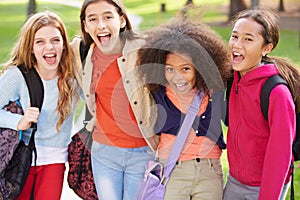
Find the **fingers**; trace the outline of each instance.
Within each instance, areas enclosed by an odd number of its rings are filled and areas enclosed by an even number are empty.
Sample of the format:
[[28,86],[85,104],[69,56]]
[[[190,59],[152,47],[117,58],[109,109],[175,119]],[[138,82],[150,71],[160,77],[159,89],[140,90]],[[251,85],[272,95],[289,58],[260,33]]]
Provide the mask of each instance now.
[[24,116],[27,119],[25,120],[31,123],[32,122],[36,123],[38,119],[39,115],[39,109],[36,107],[30,107],[25,111]]
[[38,119],[39,115],[39,109],[35,107],[30,107],[25,111],[24,115],[19,122],[17,128],[19,130],[26,130],[30,127],[32,123],[36,123]]

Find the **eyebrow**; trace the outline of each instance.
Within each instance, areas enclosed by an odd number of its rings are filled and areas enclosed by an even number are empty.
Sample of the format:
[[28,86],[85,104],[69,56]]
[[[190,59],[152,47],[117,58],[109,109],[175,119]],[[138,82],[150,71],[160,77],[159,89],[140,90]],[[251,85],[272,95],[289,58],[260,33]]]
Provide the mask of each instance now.
[[[245,33],[245,35],[255,37],[255,35],[251,33]],[[238,31],[234,30],[233,29],[232,33],[240,33]]]
[[[111,11],[106,11],[100,14],[102,15],[109,14],[113,14],[113,12]],[[97,16],[97,14],[93,13],[91,14],[90,14],[86,16],[87,18],[95,16]]]
[[[63,37],[59,35],[55,36],[54,36],[49,39],[60,39]],[[46,39],[41,37],[39,38],[34,38],[34,41],[38,40],[42,40]]]
[[178,65],[174,65],[169,63],[165,63],[165,66],[178,67],[190,66],[188,67],[192,66],[193,68],[193,65],[189,63],[185,63]]

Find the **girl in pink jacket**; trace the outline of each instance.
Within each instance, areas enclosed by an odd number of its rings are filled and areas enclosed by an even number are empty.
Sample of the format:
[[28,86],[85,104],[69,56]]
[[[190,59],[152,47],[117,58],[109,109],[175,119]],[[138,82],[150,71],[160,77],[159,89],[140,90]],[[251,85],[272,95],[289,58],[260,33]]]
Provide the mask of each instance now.
[[[276,14],[266,9],[256,8],[243,11],[236,16],[234,25],[229,42],[232,66],[234,71],[234,80],[231,88],[229,102],[229,124],[227,140],[227,144],[229,168],[229,172],[223,195],[223,200],[240,199],[267,200],[284,199],[290,182],[290,166],[293,159],[292,152],[292,145],[295,135],[295,105],[293,97],[299,97],[299,82],[290,80],[299,80],[300,74],[293,64],[281,58],[275,58],[267,55],[277,46],[279,39],[279,29]],[[282,84],[275,86],[269,97],[269,101],[268,122],[264,117],[261,111],[260,100],[261,88],[267,78],[278,73],[288,82],[290,89],[286,86]]]

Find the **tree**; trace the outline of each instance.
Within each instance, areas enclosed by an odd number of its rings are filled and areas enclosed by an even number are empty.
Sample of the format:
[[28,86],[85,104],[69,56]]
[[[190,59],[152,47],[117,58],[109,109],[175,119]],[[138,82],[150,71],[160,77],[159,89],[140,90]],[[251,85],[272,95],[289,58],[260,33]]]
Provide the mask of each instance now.
[[244,1],[245,0],[230,0],[230,5],[229,20],[232,19],[233,16],[238,12],[246,9],[247,7]]
[[193,3],[193,1],[191,0],[187,0],[186,5],[194,4]]
[[29,3],[27,9],[27,17],[28,17],[33,14],[36,13],[36,1],[34,0],[29,0]]
[[280,0],[279,2],[279,6],[278,11],[282,12],[286,9],[284,9],[284,5],[283,0]]

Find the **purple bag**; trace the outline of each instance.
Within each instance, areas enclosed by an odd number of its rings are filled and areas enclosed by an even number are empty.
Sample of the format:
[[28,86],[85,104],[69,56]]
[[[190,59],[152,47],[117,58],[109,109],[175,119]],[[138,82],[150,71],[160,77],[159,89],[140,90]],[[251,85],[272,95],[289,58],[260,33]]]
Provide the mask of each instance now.
[[[1,146],[0,147],[0,161],[1,159],[0,167],[0,174],[2,174],[2,173],[7,166],[9,162],[12,158],[15,151],[19,143],[19,132],[12,129],[4,128],[0,128],[0,135],[1,133],[0,142]],[[13,113],[23,114],[23,111],[20,105],[18,105],[18,102],[14,101],[15,102],[10,102],[4,109]]]
[[137,199],[142,200],[148,200],[152,199],[159,200],[164,198],[165,189],[165,185],[162,184],[161,181],[163,177],[163,164],[162,164],[157,161],[149,161],[148,166],[145,173],[143,182],[139,191]]
[[178,133],[170,154],[165,166],[157,161],[149,161],[144,177],[137,195],[137,200],[163,200],[167,183],[170,175],[174,168],[185,143],[188,134],[191,128],[197,114],[198,114],[200,105],[205,94],[202,91],[200,94],[197,92],[194,97],[192,102],[186,115],[182,125]]

